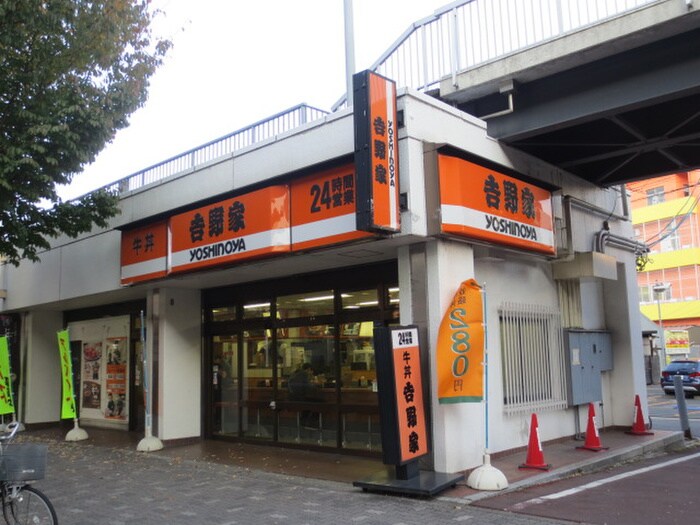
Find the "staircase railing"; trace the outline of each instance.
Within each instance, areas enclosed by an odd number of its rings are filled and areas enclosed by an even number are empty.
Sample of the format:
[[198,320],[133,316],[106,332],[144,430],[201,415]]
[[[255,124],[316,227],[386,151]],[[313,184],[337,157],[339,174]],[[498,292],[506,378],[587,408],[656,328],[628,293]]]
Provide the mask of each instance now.
[[[369,69],[395,81],[399,87],[405,86],[424,91],[436,88],[443,79],[451,77],[455,84],[457,74],[472,67],[500,58],[512,53],[614,17],[659,0],[459,0],[439,9],[432,15],[412,24]],[[334,111],[346,106],[346,96],[344,95],[332,106]]]

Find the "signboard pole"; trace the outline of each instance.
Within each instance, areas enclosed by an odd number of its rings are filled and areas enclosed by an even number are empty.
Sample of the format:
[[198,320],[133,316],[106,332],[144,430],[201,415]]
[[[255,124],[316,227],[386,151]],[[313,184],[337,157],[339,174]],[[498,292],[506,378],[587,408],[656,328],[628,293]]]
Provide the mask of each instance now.
[[391,492],[409,495],[432,496],[445,489],[455,485],[458,480],[463,478],[463,474],[450,474],[419,470],[419,459],[430,453],[423,397],[422,373],[420,363],[420,348],[417,326],[374,327],[375,360],[376,358],[383,458],[384,464],[396,466],[393,475],[385,470],[365,480],[352,483],[366,491]]
[[145,452],[161,450],[164,447],[162,441],[157,437],[152,435],[152,418],[151,414],[152,404],[151,385],[152,383],[148,363],[148,351],[146,347],[144,311],[140,311],[140,337],[142,346],[143,366],[143,387],[145,395],[145,437],[137,444],[137,450]]

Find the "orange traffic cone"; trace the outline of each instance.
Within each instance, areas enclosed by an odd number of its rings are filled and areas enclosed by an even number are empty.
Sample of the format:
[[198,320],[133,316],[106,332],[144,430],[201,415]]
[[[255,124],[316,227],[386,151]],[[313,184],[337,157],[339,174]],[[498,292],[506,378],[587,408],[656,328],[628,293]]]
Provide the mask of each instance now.
[[637,435],[653,435],[653,432],[647,431],[642,411],[640,399],[639,395],[635,395],[635,409],[634,422],[631,430],[625,432],[628,434]]
[[584,445],[576,448],[594,451],[598,451],[610,448],[602,446],[595,420],[595,412],[593,403],[589,403],[588,414],[588,423]]
[[543,470],[550,470],[551,464],[545,464],[543,452],[539,436],[537,416],[533,412],[531,419],[530,432],[527,457],[524,464],[519,465],[519,468],[527,468]]

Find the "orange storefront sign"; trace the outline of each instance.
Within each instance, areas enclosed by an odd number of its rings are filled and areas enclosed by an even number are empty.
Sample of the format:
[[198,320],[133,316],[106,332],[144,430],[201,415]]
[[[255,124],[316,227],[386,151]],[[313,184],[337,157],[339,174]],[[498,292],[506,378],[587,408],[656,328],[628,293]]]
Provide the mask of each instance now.
[[474,239],[552,255],[556,253],[554,240],[551,195],[549,191],[460,158],[439,154],[438,161],[440,186],[441,218],[442,233],[461,235]]
[[354,76],[355,96],[354,105],[356,164],[358,174],[359,202],[357,221],[359,230],[387,232],[400,232],[399,179],[398,143],[396,96],[396,87],[394,82],[371,71],[364,71]]
[[402,464],[425,455],[428,451],[427,433],[423,400],[423,389],[417,328],[396,329],[391,331],[392,341],[393,365],[399,445],[400,463]]
[[127,284],[159,278],[166,276],[167,270],[168,237],[166,221],[161,221],[150,225],[122,232],[121,245],[121,284]]
[[355,172],[353,164],[343,166],[327,170],[292,182],[291,186],[292,218],[291,231],[293,251],[301,251],[372,236],[372,234],[356,230],[356,203]]
[[481,401],[484,395],[483,380],[484,345],[483,306],[481,288],[474,279],[469,279],[461,284],[445,314],[439,328],[437,343],[437,354],[436,359],[438,386],[438,400],[440,404]]
[[290,218],[288,186],[278,185],[269,187],[193,210],[174,216],[170,219],[171,241],[171,272],[176,273],[255,258],[271,254],[290,252]]

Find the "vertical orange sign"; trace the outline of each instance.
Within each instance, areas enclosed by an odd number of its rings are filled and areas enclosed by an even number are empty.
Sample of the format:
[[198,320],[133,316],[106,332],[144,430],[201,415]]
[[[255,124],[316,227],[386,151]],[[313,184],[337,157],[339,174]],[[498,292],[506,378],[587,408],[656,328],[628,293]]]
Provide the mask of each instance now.
[[167,254],[168,250],[167,227],[167,221],[161,221],[149,225],[122,232],[121,245],[121,284],[127,284],[164,277],[167,273]]
[[398,144],[396,97],[396,87],[394,82],[371,71],[365,71],[354,75],[355,162],[358,175],[358,200],[357,229],[369,231],[396,232],[400,231]]
[[437,342],[437,357],[438,400],[440,404],[482,401],[484,394],[483,380],[484,344],[483,307],[481,288],[474,279],[469,279],[461,284],[440,324]]
[[397,418],[399,443],[400,462],[404,463],[418,458],[428,452],[428,446],[423,399],[423,391],[417,328],[391,330]]
[[292,182],[291,187],[291,200],[292,206],[291,221],[292,250],[297,251],[311,249],[371,236],[372,234],[356,230],[356,198],[354,165],[349,164],[321,172]]
[[171,217],[170,222],[171,246],[171,272],[175,273],[259,257],[267,254],[290,252],[289,190],[285,184],[269,187],[193,210]]
[[554,237],[551,193],[544,189],[460,158],[440,154],[438,158],[440,184],[441,228],[444,233],[451,233],[485,241],[552,255],[556,254]]

